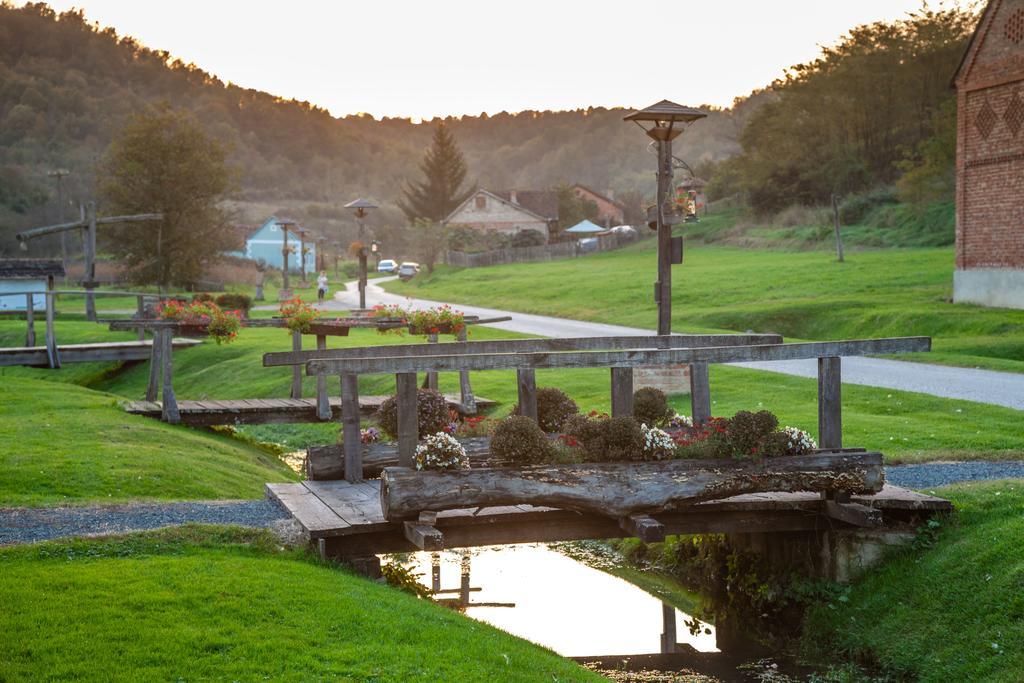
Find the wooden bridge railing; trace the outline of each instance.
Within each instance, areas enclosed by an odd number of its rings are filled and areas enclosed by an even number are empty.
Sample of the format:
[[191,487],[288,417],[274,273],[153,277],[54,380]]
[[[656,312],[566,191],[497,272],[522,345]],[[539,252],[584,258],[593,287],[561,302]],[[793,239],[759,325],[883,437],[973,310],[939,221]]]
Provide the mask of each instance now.
[[[703,386],[695,386],[691,396],[693,418],[699,423],[710,417],[710,389],[707,385],[707,364],[718,363],[818,359],[819,446],[826,449],[842,449],[841,376],[841,357],[930,351],[931,341],[928,337],[891,338],[801,343],[774,343],[695,346],[700,336],[711,343],[715,336],[699,335],[689,341],[690,345],[676,348],[649,348],[651,344],[673,345],[673,341],[650,342],[650,338],[613,338],[625,347],[633,339],[637,348],[602,349],[602,338],[586,338],[577,344],[588,345],[591,350],[515,351],[514,342],[474,342],[463,348],[466,352],[443,355],[378,355],[388,349],[375,349],[373,354],[356,357],[348,353],[335,358],[311,359],[305,364],[308,375],[329,374],[342,376],[345,467],[346,480],[362,479],[358,410],[344,406],[358,406],[358,376],[362,374],[395,374],[398,402],[398,452],[400,465],[411,467],[418,438],[416,407],[416,372],[469,371],[512,369],[517,371],[519,404],[524,413],[536,418],[536,369],[610,368],[613,415],[631,414],[632,410],[632,373],[634,368],[653,365],[689,364],[700,372],[691,371],[691,382],[703,382]],[[478,353],[475,344],[489,344],[492,350]],[[568,340],[521,340],[528,342],[566,343]],[[447,345],[439,345],[436,349],[443,351]]]

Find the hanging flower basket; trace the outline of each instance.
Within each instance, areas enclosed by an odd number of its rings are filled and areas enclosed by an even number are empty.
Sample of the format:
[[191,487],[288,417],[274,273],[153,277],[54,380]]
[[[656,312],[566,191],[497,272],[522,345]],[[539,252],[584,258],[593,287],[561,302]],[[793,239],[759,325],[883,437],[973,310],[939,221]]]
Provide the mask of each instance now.
[[241,327],[241,311],[225,311],[211,301],[197,299],[188,303],[178,300],[166,300],[159,303],[157,309],[158,319],[178,321],[177,333],[186,337],[198,338],[213,337],[218,344],[229,343],[235,339]]

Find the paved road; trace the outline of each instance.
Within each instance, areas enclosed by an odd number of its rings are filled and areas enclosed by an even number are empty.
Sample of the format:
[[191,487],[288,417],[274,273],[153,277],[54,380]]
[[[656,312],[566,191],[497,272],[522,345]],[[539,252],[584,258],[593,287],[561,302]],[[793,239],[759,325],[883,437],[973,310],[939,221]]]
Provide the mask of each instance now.
[[[1024,410],[1024,374],[1007,373],[976,369],[951,367],[874,358],[850,357],[843,360],[843,382],[847,383],[928,394],[941,397],[967,400]],[[458,308],[468,314],[484,317],[513,316],[513,320],[492,325],[499,329],[551,337],[566,337],[620,335],[652,335],[651,330],[514,312],[459,304]],[[793,361],[759,362],[736,364],[745,367],[796,376],[813,378],[818,375],[815,359]],[[381,278],[368,282],[367,305],[400,303],[418,308],[436,306],[442,302],[407,298],[384,291],[378,284],[393,278]],[[354,281],[346,284],[346,291],[335,293],[334,300],[324,306],[330,310],[345,310],[359,304]]]

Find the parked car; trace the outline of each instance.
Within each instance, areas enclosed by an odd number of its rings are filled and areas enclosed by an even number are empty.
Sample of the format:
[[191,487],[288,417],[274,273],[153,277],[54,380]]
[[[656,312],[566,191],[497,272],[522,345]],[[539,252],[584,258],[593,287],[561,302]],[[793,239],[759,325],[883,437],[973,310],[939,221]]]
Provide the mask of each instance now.
[[398,262],[392,259],[383,259],[378,263],[377,270],[378,272],[387,273],[396,273],[399,268]]
[[421,271],[419,264],[414,262],[404,262],[399,266],[398,273],[401,280],[409,280]]
[[586,238],[580,239],[577,241],[579,252],[586,253],[592,252],[598,250],[599,242],[598,238],[595,237],[591,238]]

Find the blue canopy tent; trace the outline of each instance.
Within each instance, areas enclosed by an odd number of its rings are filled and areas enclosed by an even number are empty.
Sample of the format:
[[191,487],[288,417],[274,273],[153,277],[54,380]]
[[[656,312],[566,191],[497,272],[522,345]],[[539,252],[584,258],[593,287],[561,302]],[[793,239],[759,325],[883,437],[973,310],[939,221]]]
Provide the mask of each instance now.
[[594,234],[606,232],[606,228],[601,227],[585,219],[576,225],[566,230],[565,232],[580,235],[594,235]]

